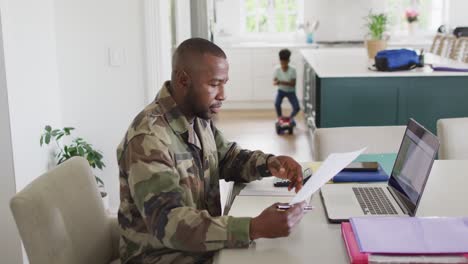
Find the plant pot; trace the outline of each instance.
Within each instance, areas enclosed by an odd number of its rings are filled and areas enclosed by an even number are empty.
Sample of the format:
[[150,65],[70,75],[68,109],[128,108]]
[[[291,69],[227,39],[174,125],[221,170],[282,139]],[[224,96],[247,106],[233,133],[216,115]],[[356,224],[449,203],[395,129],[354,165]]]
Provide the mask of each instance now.
[[385,50],[387,46],[387,41],[385,40],[367,40],[365,41],[368,54],[368,57],[373,60],[378,51]]

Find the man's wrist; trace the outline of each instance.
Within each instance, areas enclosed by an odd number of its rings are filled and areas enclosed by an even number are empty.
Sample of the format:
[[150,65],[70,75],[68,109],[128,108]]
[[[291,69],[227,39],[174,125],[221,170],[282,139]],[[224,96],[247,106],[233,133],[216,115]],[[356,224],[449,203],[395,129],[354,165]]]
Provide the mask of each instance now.
[[272,174],[269,167],[269,160],[272,156],[273,157],[275,156],[271,154],[269,154],[265,160],[265,165],[266,171],[265,169],[265,174],[271,176]]
[[256,218],[252,218],[250,222],[250,228],[249,226],[250,235],[249,233],[250,239],[251,241],[255,240],[261,237],[260,236],[258,233],[258,229],[256,223]]

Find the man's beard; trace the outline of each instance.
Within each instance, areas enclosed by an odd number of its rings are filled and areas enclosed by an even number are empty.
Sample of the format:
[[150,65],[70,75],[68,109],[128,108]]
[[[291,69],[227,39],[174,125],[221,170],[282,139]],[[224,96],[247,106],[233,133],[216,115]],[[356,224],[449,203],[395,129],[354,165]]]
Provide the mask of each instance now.
[[210,120],[211,119],[213,115],[212,115],[210,110],[209,109],[207,110],[200,110],[195,112],[195,116],[206,120]]
[[194,116],[207,120],[210,120],[212,117],[211,111],[208,107],[208,109],[202,109],[204,108],[196,104],[197,103],[192,100],[195,98],[197,98],[194,92],[194,87],[192,86],[190,87],[190,91],[188,94],[186,98],[188,104],[192,103],[191,104],[191,107],[190,107]]

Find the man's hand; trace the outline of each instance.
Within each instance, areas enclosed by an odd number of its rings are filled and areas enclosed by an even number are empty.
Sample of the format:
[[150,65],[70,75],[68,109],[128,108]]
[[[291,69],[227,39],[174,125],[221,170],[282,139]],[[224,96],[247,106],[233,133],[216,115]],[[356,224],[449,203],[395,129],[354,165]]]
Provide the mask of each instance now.
[[303,178],[302,169],[300,165],[296,161],[290,157],[286,156],[271,156],[268,160],[267,166],[273,176],[280,178],[289,180],[292,183],[288,186],[288,190],[295,188],[296,193],[302,188],[303,182]]
[[280,81],[279,83],[279,80],[275,79],[273,82],[274,85],[279,85]]
[[289,210],[278,210],[277,207],[281,203],[276,203],[271,206],[267,208],[258,216],[252,219],[250,225],[250,236],[251,240],[262,238],[270,238],[285,237],[289,235],[294,227],[299,223],[302,218],[304,214],[304,208],[307,204],[304,202],[293,205]]

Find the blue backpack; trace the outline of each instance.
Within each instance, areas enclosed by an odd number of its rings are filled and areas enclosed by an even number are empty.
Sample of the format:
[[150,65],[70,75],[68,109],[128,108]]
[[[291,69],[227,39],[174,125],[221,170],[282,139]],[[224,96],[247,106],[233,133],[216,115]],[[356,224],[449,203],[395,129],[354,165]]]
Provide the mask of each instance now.
[[420,58],[415,51],[406,49],[395,49],[393,50],[387,50],[379,51],[375,57],[375,65],[378,71],[394,71],[409,70],[422,65],[421,64]]

